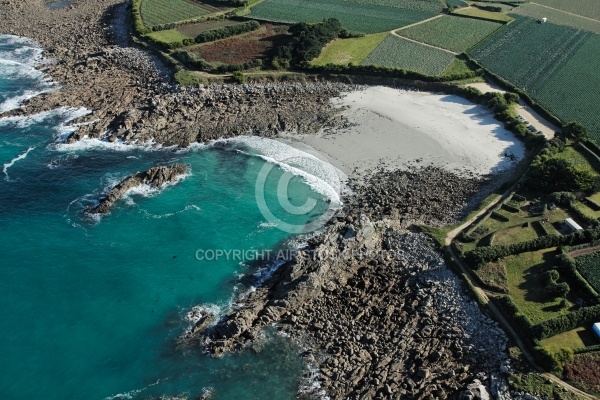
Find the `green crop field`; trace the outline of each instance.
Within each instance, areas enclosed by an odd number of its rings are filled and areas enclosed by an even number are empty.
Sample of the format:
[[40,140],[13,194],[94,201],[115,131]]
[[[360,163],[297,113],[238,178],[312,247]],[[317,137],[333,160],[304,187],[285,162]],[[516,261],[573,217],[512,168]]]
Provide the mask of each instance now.
[[480,9],[473,7],[468,8],[460,9],[454,12],[454,14],[467,16],[469,17],[486,19],[501,22],[508,22],[512,21],[512,18],[506,14],[499,12],[493,12]]
[[541,24],[536,20],[513,14],[515,21],[470,52],[473,57],[486,68],[527,92],[543,106],[565,122],[578,121],[587,127],[595,140],[600,141],[600,103],[596,100],[600,89],[600,76],[596,68],[600,51],[600,36],[587,31],[578,30],[550,23]]
[[600,2],[597,0],[537,0],[534,2],[550,7],[575,14],[594,19],[600,20]]
[[418,25],[399,30],[395,33],[414,40],[460,53],[472,47],[502,26],[502,24],[494,22],[477,19],[468,18],[446,15]]
[[454,55],[448,52],[405,40],[394,35],[390,35],[370,54],[363,60],[362,65],[375,65],[408,70],[434,76],[441,75],[444,71],[455,59]]
[[401,0],[395,1],[385,0],[266,0],[252,7],[248,17],[263,20],[285,23],[310,22],[317,22],[327,18],[336,18],[342,23],[343,27],[353,32],[372,33],[384,32],[432,17],[439,13],[442,9],[442,3],[434,0]]
[[543,18],[547,18],[547,22],[554,24],[585,30],[600,34],[600,21],[593,20],[559,11],[533,3],[529,3],[524,5],[523,5],[514,10],[514,13],[539,20]]
[[577,258],[577,268],[580,273],[597,292],[600,292],[600,251],[595,253],[591,254]]
[[390,33],[384,32],[376,34],[368,35],[358,38],[338,39],[326,45],[319,57],[311,63],[318,65],[335,64],[344,65],[350,63],[360,64]]
[[181,42],[184,39],[188,39],[189,37],[174,29],[169,29],[171,30],[166,30],[151,32],[146,35],[160,42],[167,43]]
[[600,144],[600,102],[598,102],[598,93],[600,93],[600,75],[597,70],[598,60],[600,53],[600,35],[592,35],[570,60],[544,85],[533,94],[544,107],[557,116],[565,121],[578,121],[588,128],[591,136],[596,142]]
[[193,1],[177,0],[142,0],[140,11],[144,25],[151,27],[164,24],[193,19],[211,13],[197,5]]

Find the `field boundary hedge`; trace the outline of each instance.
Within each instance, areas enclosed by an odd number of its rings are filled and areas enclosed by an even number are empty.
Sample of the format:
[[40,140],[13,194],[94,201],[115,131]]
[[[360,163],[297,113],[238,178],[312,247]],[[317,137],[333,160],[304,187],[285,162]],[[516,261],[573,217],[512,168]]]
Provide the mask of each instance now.
[[177,51],[172,54],[174,58],[175,58],[183,64],[189,66],[193,66],[193,67],[206,72],[215,72],[219,73],[228,72],[243,71],[249,69],[261,67],[265,61],[261,59],[255,59],[249,62],[241,64],[222,64],[216,65],[203,59],[199,58],[187,51]]
[[579,244],[596,240],[600,238],[600,228],[595,228],[575,232],[571,234],[562,236],[560,235],[549,235],[526,241],[508,245],[504,245],[490,246],[477,248],[466,253],[465,258],[467,262],[473,269],[478,269],[484,262],[494,261],[507,256],[528,252],[542,250],[548,248],[566,245]]
[[250,20],[245,22],[238,24],[212,29],[202,32],[194,39],[196,43],[202,43],[214,41],[249,32],[258,29],[261,25],[260,23],[254,20]]

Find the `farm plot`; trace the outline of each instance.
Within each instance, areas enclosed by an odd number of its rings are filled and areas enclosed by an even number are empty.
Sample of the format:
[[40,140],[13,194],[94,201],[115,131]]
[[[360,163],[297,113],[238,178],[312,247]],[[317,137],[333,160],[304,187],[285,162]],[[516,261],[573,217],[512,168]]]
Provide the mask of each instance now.
[[461,15],[469,17],[476,18],[501,22],[508,22],[512,21],[512,18],[506,14],[499,12],[493,12],[473,7],[467,7],[469,8],[459,9],[453,13],[457,15]]
[[367,35],[363,37],[343,39],[337,39],[327,45],[322,51],[319,57],[314,60],[311,64],[318,65],[334,64],[343,65],[350,63],[360,64],[390,33],[387,32],[377,34]]
[[371,54],[370,53],[360,65],[374,65],[392,68],[403,69],[418,72],[422,74],[436,76],[442,74],[447,67],[455,60],[454,55],[445,51],[437,49],[409,41],[394,35],[389,35]]
[[577,268],[580,273],[597,292],[600,292],[600,252],[596,252],[585,256],[580,257],[576,259],[577,263]]
[[140,11],[142,19],[145,25],[149,27],[193,19],[210,13],[212,12],[191,1],[181,0],[143,0],[141,4]]
[[502,24],[494,22],[476,19],[452,16],[444,16],[421,24],[399,30],[396,33],[404,37],[456,52],[462,52],[472,47],[501,27]]
[[538,0],[534,1],[543,5],[586,17],[600,20],[600,2],[597,0]]
[[597,101],[597,94],[600,89],[600,76],[595,68],[600,52],[600,35],[550,23],[541,24],[536,20],[517,15],[513,15],[517,20],[469,53],[486,68],[527,92],[543,106],[565,122],[578,121],[585,125],[596,140],[600,140],[600,105]]
[[597,68],[600,51],[600,35],[593,35],[575,54],[566,65],[562,68],[544,85],[533,94],[544,107],[564,121],[578,121],[588,128],[591,136],[596,142],[600,144],[600,102],[598,102],[598,93],[600,93],[600,75]]
[[517,8],[514,13],[539,20],[543,18],[547,18],[548,22],[555,24],[588,31],[600,34],[600,21],[597,21],[570,14],[533,3],[528,3]]
[[327,18],[336,18],[341,22],[342,26],[352,32],[375,33],[387,31],[432,17],[440,12],[442,3],[434,0],[419,1],[415,0],[403,0],[397,1],[381,0],[266,0],[252,7],[249,17],[256,19],[282,23],[317,22]]
[[199,35],[199,34],[208,30],[215,29],[238,24],[241,22],[237,21],[229,20],[225,19],[220,20],[211,20],[193,24],[182,25],[176,28],[177,31],[189,38],[194,38]]
[[208,43],[195,47],[190,50],[206,61],[211,63],[222,64],[242,64],[258,58],[263,58],[268,57],[277,46],[284,44],[291,38],[287,26],[280,26],[268,24],[264,24],[258,29],[243,35],[233,37]]

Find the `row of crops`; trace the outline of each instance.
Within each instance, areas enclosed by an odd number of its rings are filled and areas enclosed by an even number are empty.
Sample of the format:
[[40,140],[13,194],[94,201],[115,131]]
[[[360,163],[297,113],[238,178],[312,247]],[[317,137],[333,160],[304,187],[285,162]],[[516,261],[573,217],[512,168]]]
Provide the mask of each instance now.
[[434,16],[442,10],[442,2],[430,0],[423,1],[415,0],[403,0],[397,1],[385,0],[266,0],[253,7],[249,17],[262,20],[285,23],[308,22],[317,22],[327,18],[336,18],[341,22],[342,26],[352,32],[371,33],[383,32],[402,27]]
[[597,101],[597,94],[600,89],[600,76],[595,68],[600,52],[600,36],[590,32],[553,24],[549,22],[542,24],[536,20],[514,14],[515,21],[493,37],[470,52],[471,56],[486,68],[527,92],[543,106],[564,121],[578,121],[587,126],[594,138],[600,141],[600,105]]
[[503,26],[501,23],[477,19],[452,16],[446,15],[421,24],[397,31],[399,35],[421,42],[460,53],[474,46],[498,29]]
[[591,254],[577,258],[577,268],[580,273],[597,292],[600,292],[600,251],[595,253]]
[[546,6],[579,15],[598,20],[600,20],[600,2],[597,0],[536,0],[536,2]]
[[144,25],[151,27],[181,21],[193,19],[210,13],[210,11],[204,9],[190,1],[182,0],[143,0],[141,4],[140,11]]
[[434,76],[441,75],[444,71],[455,59],[454,55],[448,52],[409,41],[394,35],[390,35],[372,52],[362,61],[361,65],[374,65],[408,70]]
[[600,34],[600,21],[597,21],[590,19],[556,10],[534,3],[528,3],[517,8],[514,12],[517,14],[539,20],[546,18],[551,23],[588,31]]

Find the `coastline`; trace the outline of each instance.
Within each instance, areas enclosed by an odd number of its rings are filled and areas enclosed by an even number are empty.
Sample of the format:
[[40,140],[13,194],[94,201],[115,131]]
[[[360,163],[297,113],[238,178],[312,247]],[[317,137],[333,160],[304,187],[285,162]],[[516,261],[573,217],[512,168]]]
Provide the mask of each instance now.
[[[340,114],[336,98],[362,87],[335,83],[227,85],[186,89],[169,87],[149,57],[135,47],[123,50],[105,29],[120,6],[115,1],[79,2],[66,9],[49,12],[41,2],[9,3],[18,17],[0,23],[0,31],[27,36],[39,42],[55,61],[42,69],[62,88],[28,99],[20,109],[2,115],[26,115],[67,106],[88,108],[93,112],[75,121],[84,124],[66,140],[74,142],[86,137],[115,142],[153,142],[166,146],[186,147],[193,143],[247,134],[277,138],[282,131],[305,135],[299,140],[327,154],[352,176],[356,189],[351,201],[320,235],[309,239],[309,249],[320,249],[332,255],[326,258],[301,257],[286,264],[246,299],[240,309],[232,311],[205,333],[211,340],[209,347],[215,355],[244,346],[259,335],[261,328],[273,324],[309,346],[307,361],[317,364],[320,390],[334,398],[391,397],[397,395],[444,398],[457,395],[470,384],[485,385],[502,393],[507,391],[498,371],[507,367],[506,336],[469,301],[428,238],[404,230],[410,223],[421,222],[442,224],[452,222],[481,187],[480,175],[488,175],[481,164],[468,174],[448,172],[439,164],[425,169],[405,157],[393,157],[386,145],[394,133],[389,130],[369,153],[359,154],[370,138],[368,133],[351,131],[356,123],[348,115]],[[416,139],[405,147],[414,159],[424,157],[414,151],[426,145]],[[330,140],[324,132],[342,127],[350,132]],[[367,258],[344,258],[344,252],[369,252]],[[350,148],[335,149],[354,134]],[[81,40],[72,41],[71,32],[76,30]],[[489,333],[497,340],[486,344]],[[31,18],[32,28],[21,24]],[[441,325],[449,327],[450,334],[441,329]],[[48,23],[57,26],[46,32]],[[448,167],[456,172],[455,164]]]

